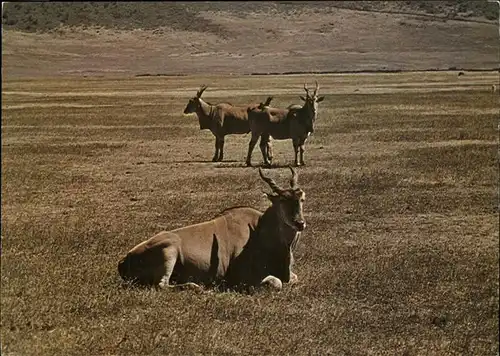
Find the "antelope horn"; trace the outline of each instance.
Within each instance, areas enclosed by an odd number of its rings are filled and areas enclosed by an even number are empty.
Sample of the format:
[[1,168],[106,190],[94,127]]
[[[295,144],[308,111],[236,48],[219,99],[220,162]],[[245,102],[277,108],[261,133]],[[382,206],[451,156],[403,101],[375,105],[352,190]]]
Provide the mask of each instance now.
[[316,85],[315,92],[314,90],[314,95],[315,97],[319,88],[319,85],[317,81],[315,81]]
[[265,106],[269,106],[272,100],[273,100],[273,96],[269,96],[266,100],[266,102],[262,105]]
[[259,166],[259,173],[261,177],[265,182],[269,184],[270,187],[273,191],[274,192],[279,194],[283,192],[283,188],[282,190],[275,182],[272,178],[264,176],[264,175],[261,168]]
[[298,177],[297,173],[293,168],[292,166],[288,166],[291,171],[292,174],[292,178],[290,180],[290,184],[291,188],[296,188],[298,183]]
[[200,98],[203,93],[207,88],[207,86],[206,85],[202,85],[198,91],[197,93],[197,97]]
[[304,83],[304,90],[305,90],[307,95],[309,95],[309,89],[307,87],[306,83]]

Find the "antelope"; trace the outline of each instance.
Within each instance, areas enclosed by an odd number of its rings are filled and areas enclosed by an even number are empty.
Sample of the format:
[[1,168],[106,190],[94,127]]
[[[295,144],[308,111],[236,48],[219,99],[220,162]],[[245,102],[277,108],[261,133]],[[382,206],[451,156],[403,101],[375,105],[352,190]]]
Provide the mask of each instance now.
[[314,130],[313,125],[317,115],[318,107],[318,103],[324,100],[324,96],[318,97],[317,94],[319,86],[316,80],[316,87],[313,94],[310,93],[305,82],[304,87],[307,97],[299,96],[305,102],[303,106],[295,105],[291,105],[286,109],[271,108],[266,103],[262,103],[257,107],[247,109],[252,136],[249,144],[246,165],[251,167],[251,156],[254,148],[260,136],[260,147],[264,161],[264,165],[269,166],[272,161],[272,148],[270,137],[280,140],[287,139],[292,139],[295,156],[295,166],[305,165],[303,154],[305,150],[304,144],[308,137]]
[[[250,132],[250,128],[248,122],[247,108],[255,107],[259,104],[252,104],[245,107],[238,107],[228,103],[221,103],[213,105],[201,99],[201,96],[208,86],[202,86],[197,92],[196,96],[190,99],[184,110],[184,114],[196,113],[199,120],[200,130],[208,129],[212,132],[216,139],[215,144],[215,152],[211,162],[219,162],[223,160],[224,150],[225,136],[229,134],[245,134]],[[266,101],[268,106],[273,98],[273,97],[268,97]]]
[[298,187],[298,174],[293,168],[289,167],[292,173],[289,189],[283,189],[271,178],[264,175],[259,167],[260,177],[268,184],[273,193],[266,193],[272,205],[262,212],[250,207],[234,207],[225,210],[211,220],[169,231],[163,231],[134,247],[118,264],[118,271],[123,280],[145,286],[152,286],[162,289],[175,288],[201,290],[202,286],[220,286],[237,290],[249,290],[263,286],[278,290],[283,289],[283,283],[291,284],[298,281],[297,275],[291,271],[293,260],[293,252],[306,225],[303,215],[304,191]]

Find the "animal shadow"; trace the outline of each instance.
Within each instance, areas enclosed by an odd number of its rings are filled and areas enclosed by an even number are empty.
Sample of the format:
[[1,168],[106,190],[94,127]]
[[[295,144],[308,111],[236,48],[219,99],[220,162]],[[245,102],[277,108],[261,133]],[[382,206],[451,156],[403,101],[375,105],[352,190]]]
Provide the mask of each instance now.
[[213,164],[217,166],[226,163],[235,163],[239,161],[235,160],[225,160],[222,162],[212,162],[212,160],[174,160],[176,161],[171,161],[171,163],[208,163]]
[[221,162],[214,164],[214,168],[245,168],[246,166],[244,163],[234,160],[230,161],[227,161]]
[[303,166],[297,167],[291,163],[276,163],[269,165],[261,164],[260,167],[267,169],[278,169],[291,167],[298,168],[302,167]]
[[168,162],[171,163],[188,163],[186,164],[193,163],[214,163],[210,160],[176,160]]

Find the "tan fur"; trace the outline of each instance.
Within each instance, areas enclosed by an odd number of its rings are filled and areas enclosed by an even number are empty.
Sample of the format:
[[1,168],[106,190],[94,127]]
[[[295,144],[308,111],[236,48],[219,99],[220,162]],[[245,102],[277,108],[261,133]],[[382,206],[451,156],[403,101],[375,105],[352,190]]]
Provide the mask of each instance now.
[[295,155],[295,165],[297,166],[305,164],[303,156],[305,149],[304,145],[308,137],[314,130],[313,126],[317,113],[317,103],[322,101],[325,97],[318,97],[317,94],[319,87],[316,81],[316,88],[313,94],[311,95],[305,84],[306,98],[300,97],[306,102],[303,106],[295,104],[290,105],[287,109],[283,109],[273,108],[268,105],[262,103],[256,107],[247,109],[248,113],[248,118],[252,135],[251,139],[249,143],[246,165],[251,167],[251,158],[253,150],[260,137],[260,147],[263,157],[265,165],[270,165],[272,160],[272,150],[271,137],[279,140],[288,139],[292,139]]
[[[260,104],[251,104],[244,106],[237,106],[227,103],[220,103],[213,105],[200,98],[207,86],[202,86],[195,97],[191,98],[184,111],[184,114],[196,113],[198,117],[200,126],[200,130],[208,129],[213,133],[216,139],[215,144],[215,152],[212,161],[223,161],[224,151],[225,136],[229,134],[245,134],[250,132],[247,110],[258,106]],[[268,97],[266,102],[268,106],[271,101],[272,97]]]
[[118,271],[123,279],[149,286],[167,287],[176,286],[197,288],[198,284],[207,285],[219,285],[231,288],[246,288],[258,286],[262,284],[279,286],[281,282],[296,282],[297,276],[290,271],[293,260],[292,252],[305,225],[302,213],[302,205],[305,198],[304,192],[296,186],[297,173],[292,170],[294,176],[291,180],[292,189],[280,189],[274,181],[261,173],[261,177],[269,184],[275,194],[269,195],[272,205],[263,213],[250,207],[238,207],[227,209],[212,220],[169,231],[163,231],[134,247],[118,264]]

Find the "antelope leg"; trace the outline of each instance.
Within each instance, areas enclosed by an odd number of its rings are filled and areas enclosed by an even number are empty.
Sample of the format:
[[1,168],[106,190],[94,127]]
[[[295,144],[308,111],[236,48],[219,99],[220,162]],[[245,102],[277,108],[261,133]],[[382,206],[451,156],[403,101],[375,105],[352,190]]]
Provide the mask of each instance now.
[[249,143],[248,152],[247,156],[246,163],[247,166],[251,166],[251,159],[252,153],[257,142],[259,138],[259,136],[252,133],[252,135],[251,139]]

